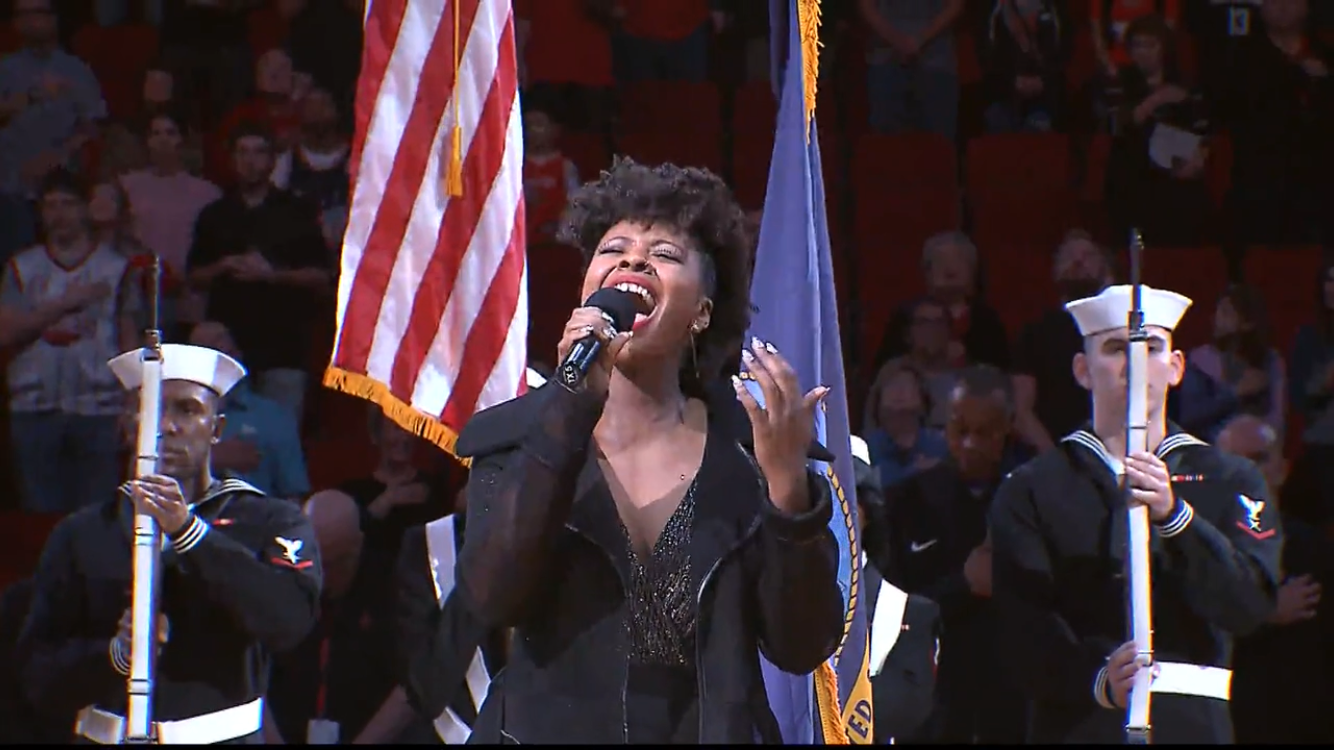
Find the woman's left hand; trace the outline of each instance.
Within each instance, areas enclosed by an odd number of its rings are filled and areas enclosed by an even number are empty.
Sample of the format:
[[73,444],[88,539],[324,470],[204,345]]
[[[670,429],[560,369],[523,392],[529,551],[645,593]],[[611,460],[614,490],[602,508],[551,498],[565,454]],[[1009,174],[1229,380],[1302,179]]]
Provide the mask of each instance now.
[[748,371],[760,387],[765,403],[761,406],[741,381],[734,377],[733,385],[752,423],[756,460],[769,486],[770,499],[779,510],[789,513],[800,513],[810,508],[806,480],[806,459],[813,433],[815,410],[830,389],[824,386],[817,387],[802,395],[795,372],[772,345],[753,339],[749,350],[743,350],[743,360]]

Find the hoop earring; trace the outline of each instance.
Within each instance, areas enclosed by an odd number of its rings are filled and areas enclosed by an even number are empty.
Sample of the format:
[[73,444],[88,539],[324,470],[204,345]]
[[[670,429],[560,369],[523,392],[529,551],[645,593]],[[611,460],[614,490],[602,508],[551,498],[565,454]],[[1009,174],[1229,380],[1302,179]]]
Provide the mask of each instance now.
[[692,369],[697,381],[701,380],[697,353],[696,338],[702,330],[698,326],[692,325],[690,329],[690,347],[692,358]]

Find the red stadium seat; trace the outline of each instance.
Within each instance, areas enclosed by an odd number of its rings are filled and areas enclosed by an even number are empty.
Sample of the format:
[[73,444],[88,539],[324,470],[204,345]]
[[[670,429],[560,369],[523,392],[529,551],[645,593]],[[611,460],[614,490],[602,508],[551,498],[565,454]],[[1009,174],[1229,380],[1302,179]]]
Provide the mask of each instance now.
[[1002,188],[1009,191],[1024,190],[1067,190],[1070,186],[1070,143],[1068,135],[1051,133],[1013,133],[981,136],[968,141],[965,169],[967,191],[970,195],[987,188]]
[[685,133],[716,137],[722,130],[720,98],[716,87],[711,83],[656,81],[643,81],[626,87],[623,93],[620,110],[620,129],[622,133],[662,132]]
[[1243,260],[1243,277],[1262,292],[1267,306],[1276,346],[1286,355],[1299,327],[1314,320],[1318,311],[1320,283],[1318,277],[1324,262],[1323,249],[1318,246],[1295,246],[1291,247],[1252,247]]
[[1209,142],[1209,152],[1205,175],[1215,206],[1223,206],[1226,195],[1231,185],[1231,177],[1233,158],[1232,142],[1229,136],[1225,134],[1219,134],[1211,138]]
[[528,249],[529,328],[528,347],[530,360],[541,361],[554,366],[555,352],[570,312],[581,302],[580,295],[582,283],[583,259],[580,250],[557,244],[532,245]]
[[752,81],[741,85],[736,91],[733,98],[732,126],[738,146],[754,136],[765,133],[772,135],[775,128],[778,105],[769,81]]
[[758,132],[754,135],[736,139],[733,148],[732,175],[733,188],[737,199],[746,209],[758,209],[762,207],[766,191],[774,143],[772,127],[769,132]]
[[16,578],[24,577],[35,569],[45,542],[54,526],[63,518],[65,514],[47,513],[39,514],[20,511],[12,511],[0,514],[0,543],[4,550],[4,568],[14,574]]
[[14,27],[9,23],[0,24],[0,55],[8,54],[17,50],[22,45],[22,41]]
[[1049,255],[1067,231],[1080,223],[1074,192],[1067,189],[1019,189],[996,186],[973,192],[970,197],[973,220],[973,240],[981,249],[999,245],[1013,247],[1026,245],[1039,254]]
[[610,166],[611,160],[605,137],[601,134],[573,131],[564,131],[561,137],[560,148],[565,157],[575,164],[581,178],[586,181],[595,179],[602,170]]
[[1146,253],[1142,266],[1142,281],[1149,286],[1171,290],[1190,297],[1193,301],[1192,308],[1182,320],[1174,338],[1174,344],[1183,351],[1211,341],[1215,304],[1228,283],[1228,270],[1225,256],[1219,248],[1211,246],[1199,247],[1165,248],[1155,247]]
[[697,136],[681,132],[635,132],[623,135],[618,139],[617,146],[619,152],[629,156],[636,161],[648,164],[670,162],[680,166],[702,167],[718,173],[722,172],[722,154],[719,140],[701,133]]
[[1053,308],[1059,299],[1052,276],[1052,253],[1042,251],[1026,244],[1016,246],[996,245],[985,245],[982,262],[985,285],[985,297],[1001,317],[1012,339],[1017,336],[1022,327]]
[[946,137],[933,133],[910,133],[899,135],[865,134],[857,142],[852,164],[854,189],[859,192],[906,188],[958,189],[958,160],[955,146]]

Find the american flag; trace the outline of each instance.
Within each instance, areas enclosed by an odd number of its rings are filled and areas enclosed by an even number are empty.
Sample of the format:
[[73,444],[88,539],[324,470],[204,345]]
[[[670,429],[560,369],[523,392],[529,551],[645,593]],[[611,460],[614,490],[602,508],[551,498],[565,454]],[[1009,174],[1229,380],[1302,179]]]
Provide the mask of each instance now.
[[342,251],[335,346],[324,385],[373,401],[399,424],[449,450],[460,427],[477,411],[521,394],[525,388],[527,309],[521,125],[513,18],[510,0],[368,0],[362,64],[356,95],[351,208]]

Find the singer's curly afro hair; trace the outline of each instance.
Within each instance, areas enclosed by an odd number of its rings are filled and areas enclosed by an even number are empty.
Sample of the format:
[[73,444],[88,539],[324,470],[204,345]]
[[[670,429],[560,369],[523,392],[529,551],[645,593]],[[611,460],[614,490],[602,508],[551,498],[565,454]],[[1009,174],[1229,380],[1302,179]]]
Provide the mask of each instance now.
[[683,367],[682,385],[691,392],[735,370],[751,313],[749,288],[752,264],[753,236],[745,215],[722,179],[706,169],[663,164],[656,166],[641,165],[626,157],[617,157],[610,168],[572,194],[562,217],[558,240],[583,250],[586,270],[597,244],[613,226],[625,220],[651,225],[662,223],[686,235],[710,262],[705,263],[705,288],[713,302],[710,326],[695,340],[700,379],[696,380],[688,354]]

